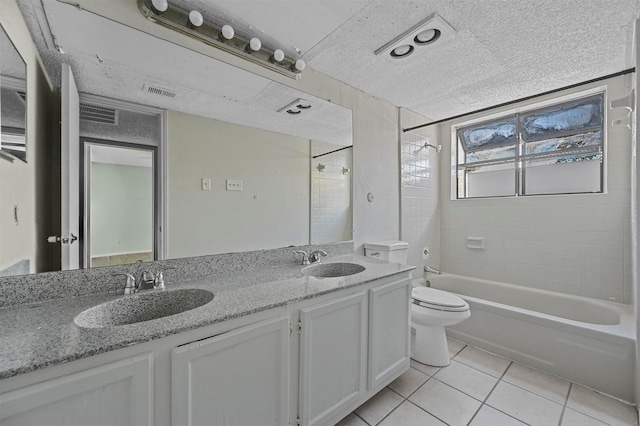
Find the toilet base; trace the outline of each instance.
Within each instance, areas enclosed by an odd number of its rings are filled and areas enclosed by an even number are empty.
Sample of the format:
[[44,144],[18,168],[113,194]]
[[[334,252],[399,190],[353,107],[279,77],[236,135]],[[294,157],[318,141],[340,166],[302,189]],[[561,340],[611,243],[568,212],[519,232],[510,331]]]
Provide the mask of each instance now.
[[450,360],[447,340],[445,330],[443,326],[432,326],[419,325],[414,326],[415,332],[415,342],[412,349],[412,358],[420,363],[437,367],[444,367],[450,365]]

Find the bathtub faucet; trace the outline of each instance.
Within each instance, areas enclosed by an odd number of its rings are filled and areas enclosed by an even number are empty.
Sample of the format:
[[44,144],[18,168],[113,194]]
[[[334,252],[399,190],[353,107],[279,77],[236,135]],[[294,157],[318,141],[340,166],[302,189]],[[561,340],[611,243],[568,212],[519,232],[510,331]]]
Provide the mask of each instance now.
[[438,270],[428,265],[425,265],[424,267],[424,271],[430,273],[440,274],[442,273]]

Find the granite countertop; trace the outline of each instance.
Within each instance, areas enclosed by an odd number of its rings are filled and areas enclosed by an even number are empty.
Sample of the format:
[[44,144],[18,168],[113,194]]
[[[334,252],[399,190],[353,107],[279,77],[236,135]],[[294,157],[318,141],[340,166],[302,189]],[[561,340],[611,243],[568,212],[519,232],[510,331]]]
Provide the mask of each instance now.
[[174,315],[134,324],[90,329],[77,326],[73,321],[75,316],[86,309],[101,303],[128,296],[109,294],[100,294],[31,303],[22,305],[0,308],[0,334],[2,341],[0,348],[0,379],[6,378],[167,336],[220,322],[362,284],[398,273],[413,270],[413,266],[387,262],[358,255],[347,255],[323,259],[321,263],[348,262],[365,266],[365,271],[354,275],[336,278],[316,278],[304,275],[300,270],[304,267],[295,263],[262,268],[247,272],[228,274],[188,281],[167,283],[167,291],[188,288],[199,288],[211,291],[216,295],[212,301],[198,308]]

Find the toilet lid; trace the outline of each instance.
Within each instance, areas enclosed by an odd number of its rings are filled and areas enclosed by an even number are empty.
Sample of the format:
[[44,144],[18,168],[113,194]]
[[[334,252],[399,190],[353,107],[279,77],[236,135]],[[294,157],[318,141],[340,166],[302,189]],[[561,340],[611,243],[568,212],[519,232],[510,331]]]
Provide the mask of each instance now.
[[420,304],[425,306],[430,305],[442,308],[454,308],[452,309],[466,308],[467,304],[463,299],[453,294],[440,290],[427,287],[417,287],[412,289],[412,298]]

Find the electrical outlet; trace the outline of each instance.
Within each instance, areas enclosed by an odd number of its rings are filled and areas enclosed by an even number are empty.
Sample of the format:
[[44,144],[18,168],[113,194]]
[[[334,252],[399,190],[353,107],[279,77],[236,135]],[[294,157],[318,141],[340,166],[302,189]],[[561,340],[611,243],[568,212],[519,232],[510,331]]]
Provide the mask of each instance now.
[[243,184],[242,180],[228,179],[226,181],[226,187],[227,191],[242,191],[243,187]]
[[202,178],[201,181],[201,189],[204,191],[210,191],[212,190],[212,186],[211,179],[209,178]]

